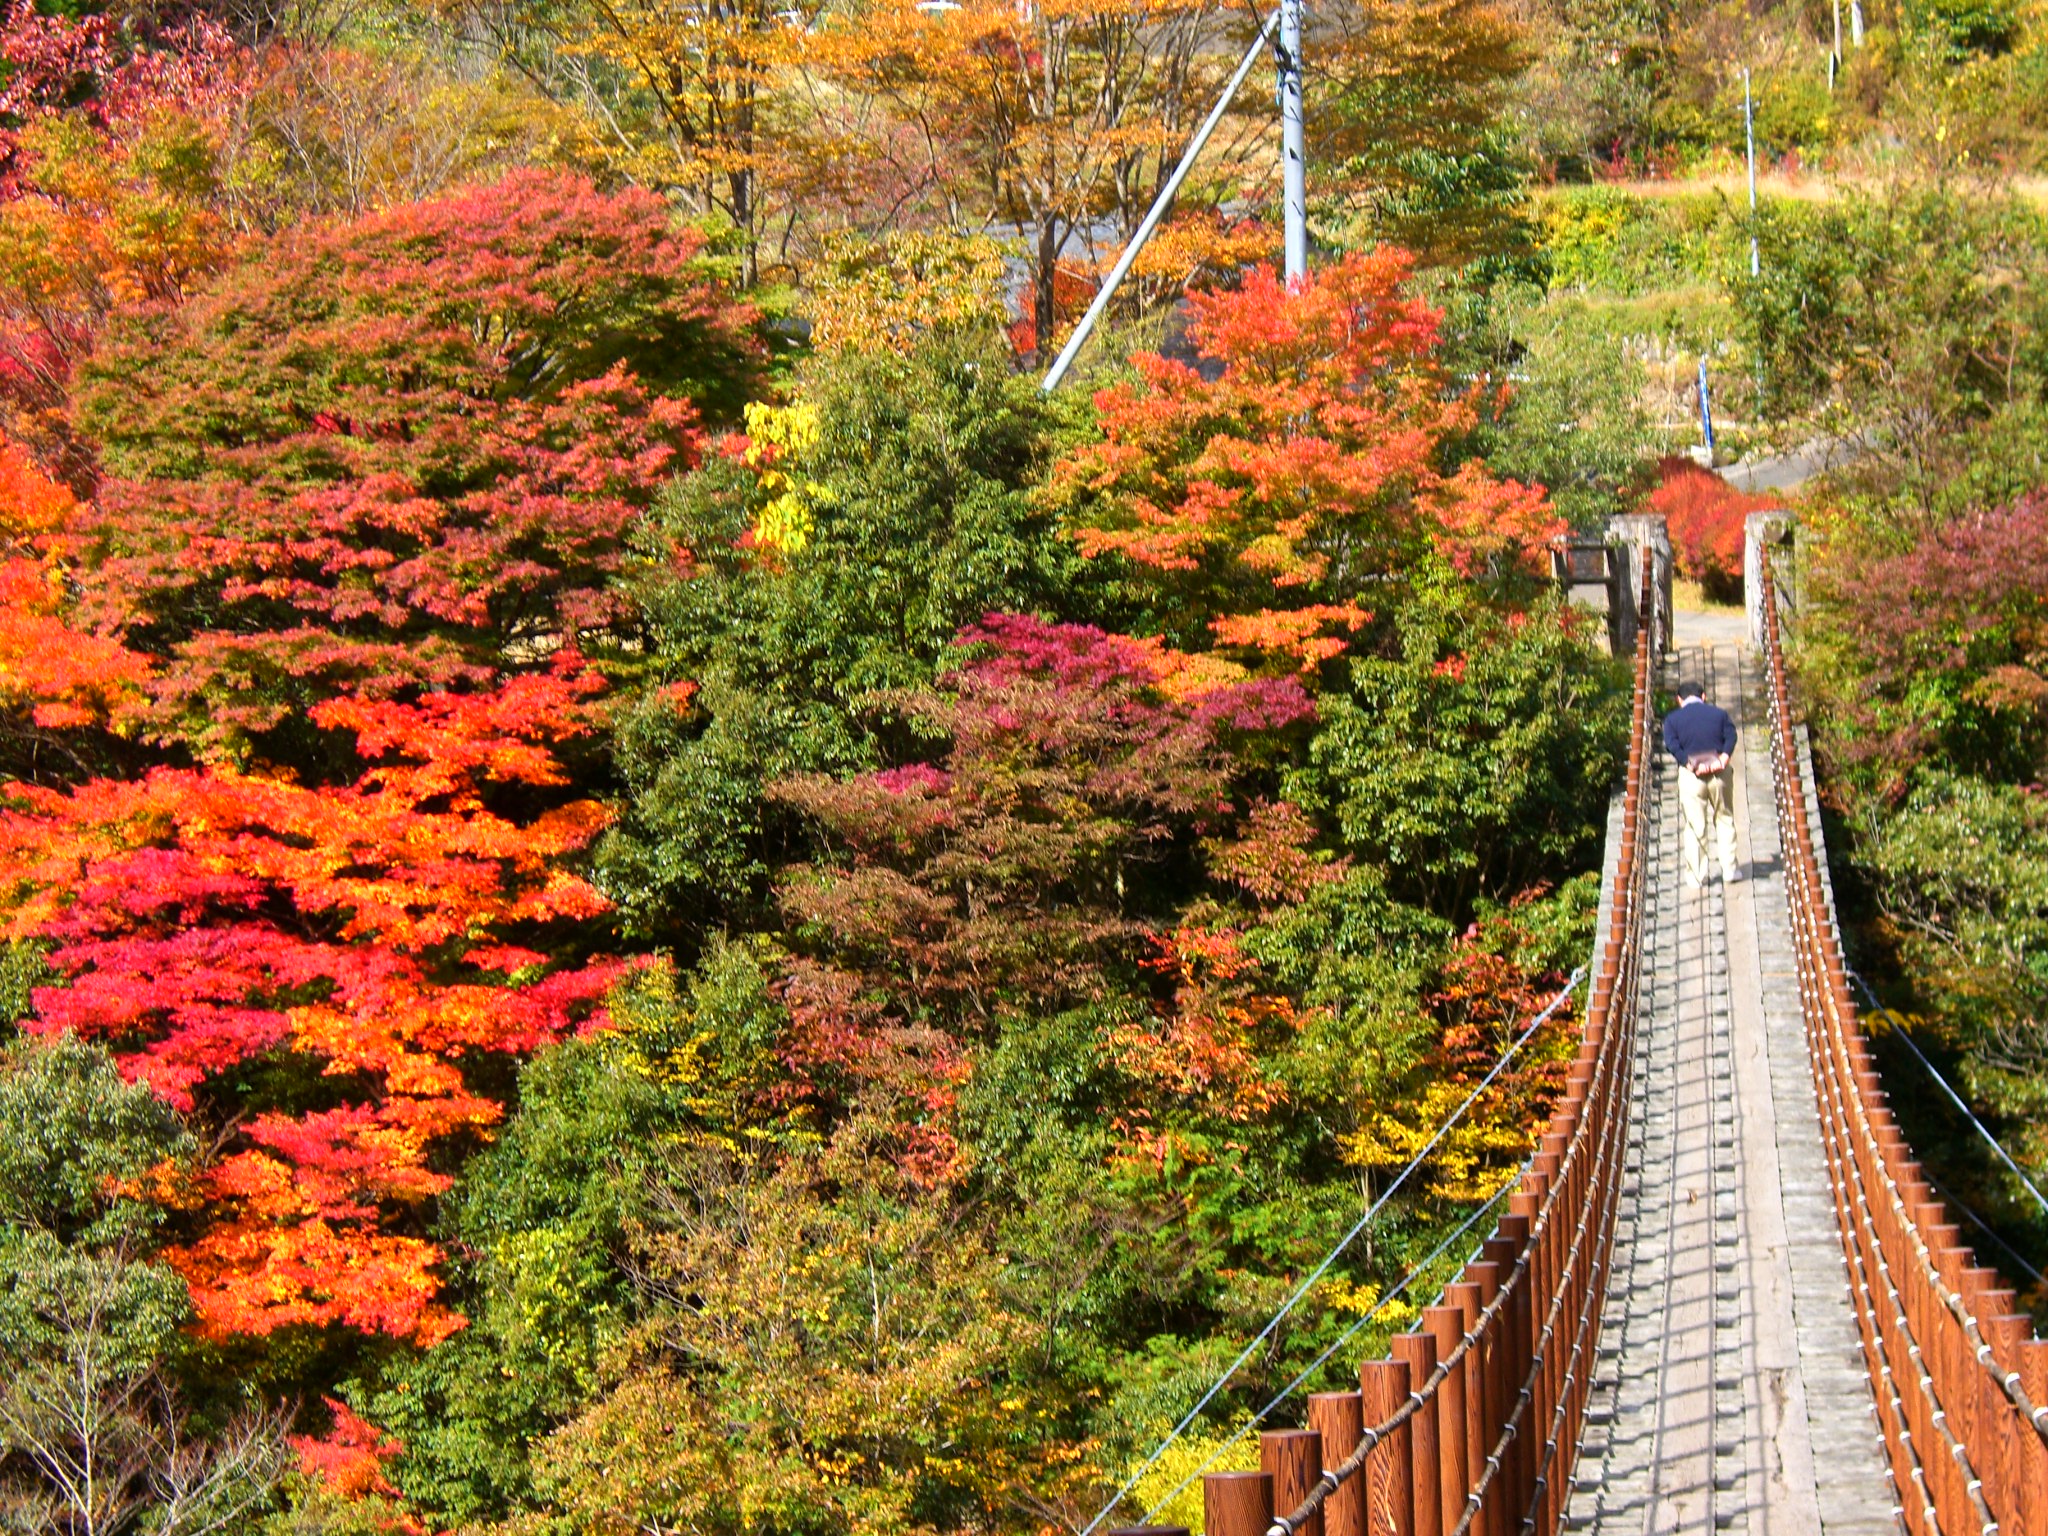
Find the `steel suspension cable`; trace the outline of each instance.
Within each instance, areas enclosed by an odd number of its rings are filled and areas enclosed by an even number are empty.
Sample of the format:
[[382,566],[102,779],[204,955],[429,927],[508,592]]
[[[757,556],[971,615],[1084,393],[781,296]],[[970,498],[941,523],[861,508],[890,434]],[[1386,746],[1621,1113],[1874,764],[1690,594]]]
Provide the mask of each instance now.
[[[2048,1215],[2048,1199],[1994,1135],[1981,1121],[1946,1078],[1925,1055],[1903,1027],[1894,1027],[1892,1035],[1905,1045],[1977,1133],[2004,1163],[2044,1213]],[[1868,983],[1858,972],[1845,966],[1843,971],[1863,992],[1874,1014],[1889,1014],[1877,998]]]
[[2008,1258],[2037,1283],[2048,1283],[2048,1276],[1990,1226],[1978,1212],[1960,1198],[1923,1166],[1920,1174],[1944,1202],[1965,1217],[1988,1239],[2006,1254]]
[[1090,1536],[1206,1408],[1348,1248],[1429,1157],[1537,1031],[1557,1013],[1586,975],[1586,966],[1577,967],[1558,992],[1510,1044],[1485,1075],[1357,1221],[1295,1289],[1263,1327],[1083,1529],[1079,1536]]
[[[1639,974],[1636,941],[1640,934],[1643,866],[1639,857],[1627,867],[1628,880],[1615,891],[1616,915],[1610,920],[1628,931],[1628,940],[1615,971],[1610,998],[1624,998],[1616,1048],[1603,1053],[1590,1081],[1581,1114],[1605,1113],[1604,1123],[1594,1137],[1574,1135],[1549,1183],[1511,1272],[1456,1346],[1384,1421],[1364,1429],[1357,1444],[1338,1466],[1328,1468],[1292,1512],[1274,1519],[1265,1536],[1293,1536],[1322,1510],[1327,1500],[1363,1469],[1374,1452],[1421,1411],[1484,1336],[1506,1315],[1520,1289],[1528,1283],[1568,1180],[1590,1138],[1598,1141],[1589,1189],[1595,1192],[1581,1210],[1568,1251],[1557,1267],[1554,1291],[1513,1410],[1468,1501],[1458,1532],[1467,1532],[1501,1469],[1503,1459],[1550,1364],[1549,1346],[1589,1236],[1597,1247],[1612,1240],[1605,1220],[1626,1143],[1627,1115],[1610,1111],[1613,1101],[1625,1105],[1633,1074],[1634,1001]],[[1532,1490],[1532,1510],[1547,1496],[1546,1476],[1556,1450],[1556,1432],[1569,1408],[1588,1329],[1597,1330],[1603,1292],[1588,1284],[1582,1297],[1569,1365],[1562,1374],[1549,1438]],[[1638,655],[1638,692],[1647,686],[1647,663]],[[1631,794],[1639,796],[1641,777],[1632,771]]]
[[1276,1395],[1176,1485],[1152,1504],[1143,1517],[1140,1525],[1148,1525],[1187,1488],[1272,1413],[1386,1308],[1393,1301],[1399,1298],[1416,1279],[1427,1272],[1447,1251],[1518,1185],[1520,1173],[1515,1174],[1464,1219],[1429,1255],[1415,1264],[1408,1272]]
[[[1950,1284],[1920,1225],[1931,1216],[1940,1232],[1940,1205],[1910,1205],[1901,1178],[1924,1201],[1928,1187],[1888,1112],[1877,1110],[1876,1075],[1848,983],[1852,975],[1874,1006],[1875,995],[1845,964],[1812,827],[1813,794],[1792,722],[1770,550],[1760,558],[1774,771],[1781,820],[1787,827],[1787,871],[1802,1003],[1841,1238],[1855,1283],[1851,1288],[1891,1459],[1894,1489],[1904,1498],[1903,1473],[1918,1495],[1917,1528],[1941,1532],[1943,1511],[1988,1533],[1999,1529],[1978,1465],[1997,1469],[2013,1451],[1970,1383],[1967,1354],[2043,1445],[2048,1447],[2048,1409],[2035,1405],[2018,1373],[2001,1365],[1960,1286]],[[1930,1463],[1915,1438],[1936,1438],[1960,1483],[1929,1484]],[[1997,1143],[1910,1039],[1907,1045],[1986,1140]],[[1909,1255],[1913,1263],[1902,1271],[1914,1296],[1940,1303],[1931,1311],[1903,1294],[1891,1260]],[[1943,1334],[1939,1323],[1945,1310],[1964,1337]],[[1899,1394],[1901,1370],[1911,1384],[1911,1404]],[[2000,1484],[2006,1500],[2017,1492]]]
[[[1845,1130],[1853,1128],[1872,1155],[1872,1163],[1883,1183],[1895,1219],[1909,1239],[1922,1276],[1941,1303],[1963,1329],[1975,1359],[2044,1442],[2048,1444],[2048,1405],[2034,1404],[2017,1371],[2001,1369],[1968,1304],[1946,1282],[1905,1202],[1897,1183],[1877,1151],[1878,1141],[1860,1096],[1843,1091]],[[1779,636],[1769,555],[1765,550],[1762,567],[1767,585],[1767,644],[1772,673],[1773,714],[1785,707],[1786,690],[1782,646]],[[1804,890],[1809,880],[1817,884],[1819,873],[1802,868],[1813,855],[1802,844],[1800,883],[1808,904],[1805,916],[1813,925],[1813,963],[1824,971],[1827,946],[1818,923],[1826,907],[1817,890]],[[1824,984],[1816,983],[1823,1010],[1834,1021],[1836,1037],[1855,1024],[1840,1017],[1838,1005]],[[1808,788],[1795,760],[1786,764],[1787,792],[1791,792],[1795,780],[1802,810]],[[1840,1071],[1831,1039],[1828,1071]],[[1855,1182],[1860,1196],[1864,1191],[1860,1170]],[[1854,1014],[1845,990],[1843,1000]],[[1780,728],[1789,734],[1788,722]]]

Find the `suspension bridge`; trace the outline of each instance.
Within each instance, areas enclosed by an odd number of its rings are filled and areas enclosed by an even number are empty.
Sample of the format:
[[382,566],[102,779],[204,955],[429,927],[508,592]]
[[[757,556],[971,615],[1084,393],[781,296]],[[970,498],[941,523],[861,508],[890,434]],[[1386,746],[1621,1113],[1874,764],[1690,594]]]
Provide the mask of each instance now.
[[[1551,1536],[1558,1532],[1738,1532],[1753,1536],[2048,1535],[2048,1350],[1994,1270],[1979,1266],[1894,1123],[1861,1027],[1839,941],[1807,744],[1792,707],[1782,650],[1790,602],[1780,578],[1782,519],[1758,516],[1750,528],[1751,633],[1702,632],[1668,609],[1668,549],[1647,526],[1620,565],[1618,633],[1634,650],[1634,706],[1625,783],[1610,815],[1604,883],[1580,1045],[1554,1112],[1519,1178],[1466,1236],[1472,1258],[1382,1358],[1363,1363],[1357,1391],[1310,1394],[1299,1427],[1259,1433],[1259,1470],[1201,1474],[1207,1536]],[[1739,721],[1732,796],[1746,880],[1690,890],[1681,882],[1677,769],[1655,741],[1657,686],[1704,688]],[[1114,1524],[1123,1494],[1089,1531],[1170,1536],[1181,1527]]]

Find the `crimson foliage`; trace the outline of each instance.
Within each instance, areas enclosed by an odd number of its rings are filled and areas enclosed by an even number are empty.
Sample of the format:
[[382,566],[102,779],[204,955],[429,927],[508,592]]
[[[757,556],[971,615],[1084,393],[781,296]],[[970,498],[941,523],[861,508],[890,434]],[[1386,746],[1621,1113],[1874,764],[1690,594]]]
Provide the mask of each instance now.
[[506,665],[529,665],[565,638],[590,648],[633,627],[630,609],[607,590],[630,530],[662,481],[696,461],[699,420],[749,385],[754,355],[746,306],[731,303],[697,264],[697,238],[673,232],[664,206],[650,194],[600,194],[576,178],[534,172],[354,222],[312,225],[259,249],[184,306],[138,311],[112,326],[79,384],[77,422],[99,446],[105,481],[70,542],[81,580],[80,621],[166,658],[156,689],[156,730],[233,753],[337,689],[384,697],[410,687],[477,687]]
[[2048,774],[2048,560],[2048,495],[2036,495],[2006,507],[1970,515],[1932,531],[1907,550],[1889,550],[1847,529],[1817,559],[1811,585],[1814,619],[1802,636],[1802,680],[1822,705],[1822,744],[1833,768],[1885,802],[1898,799],[1922,764],[2008,782],[2027,782]]
[[1783,503],[1774,497],[1737,491],[1719,476],[1684,458],[1666,460],[1660,467],[1660,481],[1647,498],[1647,509],[1666,518],[1678,573],[1701,584],[1711,597],[1739,599],[1743,577],[1744,527],[1750,512],[1773,509]]
[[[389,1217],[449,1187],[428,1158],[438,1140],[492,1125],[502,1107],[470,1086],[461,1064],[476,1053],[528,1053],[590,1015],[618,971],[607,962],[554,967],[536,940],[606,909],[597,892],[557,867],[603,820],[596,805],[574,802],[520,825],[482,809],[479,796],[494,786],[559,783],[551,742],[582,729],[580,698],[597,685],[567,658],[554,675],[519,679],[497,694],[402,703],[336,700],[315,710],[318,725],[352,729],[371,766],[354,786],[317,789],[225,771],[160,769],[137,781],[95,780],[72,792],[16,787],[16,808],[0,815],[0,856],[13,886],[6,936],[39,945],[59,984],[37,988],[31,1030],[107,1041],[128,1077],[148,1082],[175,1106],[217,1120],[253,1108],[229,1152],[200,1174],[198,1235],[170,1256],[190,1282],[202,1324],[221,1335],[327,1321],[432,1341],[461,1323],[435,1301],[435,1245],[389,1229]],[[291,1108],[228,1086],[255,1065],[288,1053],[316,1064],[333,1088]]]
[[603,683],[582,648],[627,636],[635,616],[611,588],[630,531],[659,483],[696,459],[698,405],[666,391],[700,380],[704,396],[749,377],[748,311],[725,302],[657,200],[536,173],[359,221],[310,227],[255,251],[187,305],[138,309],[115,321],[83,379],[76,413],[107,474],[83,502],[23,471],[5,480],[6,522],[29,541],[4,633],[15,650],[70,628],[123,663],[117,686],[82,692],[63,668],[24,667],[15,690],[46,730],[141,723],[166,753],[133,775],[16,789],[0,821],[9,938],[35,945],[51,973],[26,1027],[105,1041],[125,1072],[217,1132],[193,1188],[162,1193],[194,1208],[171,1258],[190,1284],[201,1325],[216,1337],[332,1323],[431,1343],[462,1323],[439,1299],[441,1249],[422,1234],[421,1204],[449,1187],[448,1152],[502,1117],[490,1057],[527,1054],[600,1014],[619,965],[593,956],[609,904],[566,866],[607,819],[563,759],[592,730]]
[[[963,1040],[984,1033],[1000,1012],[1055,1009],[1101,999],[1134,979],[1131,957],[1150,931],[1146,916],[1178,905],[1143,891],[1191,834],[1227,835],[1240,818],[1232,793],[1242,739],[1309,720],[1314,707],[1296,679],[1241,681],[1174,693],[1185,661],[1157,644],[1016,615],[991,615],[961,638],[979,654],[919,709],[951,742],[942,764],[914,764],[844,780],[809,774],[785,780],[773,792],[817,821],[835,857],[787,872],[782,903],[803,944],[786,993],[794,1028],[789,1064],[818,1092],[849,1092],[873,1074],[909,1069],[942,1080],[959,1064]],[[930,1160],[948,1138],[914,1149]]]

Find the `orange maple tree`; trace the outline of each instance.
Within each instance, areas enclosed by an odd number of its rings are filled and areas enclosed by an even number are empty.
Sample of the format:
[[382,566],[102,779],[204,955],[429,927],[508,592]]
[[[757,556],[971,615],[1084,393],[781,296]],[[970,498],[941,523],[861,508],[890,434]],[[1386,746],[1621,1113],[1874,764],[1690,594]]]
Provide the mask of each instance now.
[[353,734],[367,768],[353,785],[317,787],[230,770],[161,768],[138,780],[95,779],[71,791],[20,785],[0,822],[0,864],[11,876],[5,936],[41,945],[60,983],[36,989],[30,1029],[107,1041],[123,1069],[180,1108],[225,1120],[224,1085],[259,1063],[314,1074],[298,1093],[318,1108],[261,1110],[241,1125],[232,1150],[199,1173],[196,1235],[168,1255],[190,1284],[202,1325],[216,1336],[330,1322],[430,1342],[461,1325],[435,1298],[438,1247],[406,1230],[409,1212],[451,1182],[432,1162],[437,1142],[487,1130],[503,1108],[470,1084],[469,1064],[492,1054],[525,1053],[601,1016],[602,997],[620,970],[611,960],[556,961],[564,931],[605,912],[603,897],[562,865],[603,823],[600,807],[575,798],[520,817],[490,803],[562,785],[553,744],[587,730],[596,679],[568,653],[546,674],[515,678],[490,694],[426,696],[415,703],[337,699],[314,710],[317,725]]
[[149,661],[112,638],[75,629],[65,616],[64,576],[57,544],[79,509],[70,490],[45,474],[21,445],[0,439],[0,615],[0,710],[26,714],[34,726],[45,730],[77,726],[113,717],[134,703],[151,670]]
[[1337,633],[1363,625],[1371,583],[1433,546],[1465,569],[1527,557],[1563,528],[1541,489],[1501,479],[1474,460],[1447,469],[1451,444],[1474,425],[1478,402],[1449,379],[1440,354],[1441,314],[1408,289],[1411,257],[1385,248],[1353,256],[1290,288],[1269,268],[1255,268],[1235,290],[1193,296],[1190,334],[1206,367],[1147,353],[1136,358],[1137,379],[1105,390],[1096,398],[1103,440],[1076,456],[1059,480],[1084,554],[1123,556],[1161,591],[1181,643],[1195,643],[1205,630],[1221,645],[1313,665],[1345,648]]

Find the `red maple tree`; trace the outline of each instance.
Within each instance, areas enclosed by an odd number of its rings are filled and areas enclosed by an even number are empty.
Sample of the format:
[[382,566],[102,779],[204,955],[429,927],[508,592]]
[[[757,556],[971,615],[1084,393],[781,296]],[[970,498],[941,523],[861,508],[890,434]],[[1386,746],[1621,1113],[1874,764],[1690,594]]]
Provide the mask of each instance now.
[[226,1118],[217,1084],[256,1063],[304,1060],[325,1084],[322,1107],[290,1113],[261,1107],[240,1127],[240,1146],[201,1171],[197,1237],[170,1255],[190,1283],[203,1326],[218,1335],[332,1322],[431,1342],[460,1324],[434,1301],[436,1246],[404,1231],[407,1210],[449,1185],[430,1160],[437,1141],[491,1126],[502,1106],[471,1087],[464,1063],[485,1053],[526,1053],[597,1017],[617,963],[559,958],[564,934],[607,910],[602,896],[562,865],[603,823],[599,806],[575,799],[523,818],[490,809],[492,796],[561,785],[553,744],[586,729],[595,678],[566,652],[554,669],[476,696],[429,695],[412,704],[336,699],[314,711],[321,727],[352,730],[369,768],[354,785],[316,787],[229,770],[160,768],[137,781],[95,780],[70,791],[15,785],[15,807],[0,815],[0,865],[11,874],[6,936],[40,944],[61,982],[37,989],[29,1029],[107,1041],[124,1070],[184,1110]]
[[67,480],[83,487],[90,475],[90,451],[69,432],[63,414],[75,366],[91,349],[109,315],[122,305],[174,302],[228,260],[235,236],[212,170],[214,152],[251,82],[250,56],[220,24],[200,14],[170,24],[147,13],[50,15],[21,0],[0,15],[0,250],[0,416],[11,436],[30,444]]
[[0,583],[0,648],[12,707],[49,729],[138,728],[160,754],[124,747],[134,775],[12,786],[0,823],[0,933],[38,946],[53,972],[24,1027],[106,1041],[124,1070],[217,1133],[172,1260],[189,1282],[203,1327],[215,1336],[334,1324],[432,1343],[462,1323],[444,1304],[420,1207],[448,1186],[452,1151],[503,1115],[481,1069],[597,1022],[620,963],[604,958],[608,904],[571,866],[606,817],[572,782],[562,751],[597,725],[604,683],[585,651],[628,636],[633,615],[611,591],[629,530],[665,477],[695,461],[694,382],[751,376],[750,312],[725,300],[657,199],[534,173],[355,222],[311,226],[256,252],[183,306],[124,312],[81,374],[75,421],[106,471],[94,498],[78,500],[18,454],[0,456],[0,512],[17,547]]
[[532,172],[352,222],[318,223],[259,250],[185,305],[120,317],[81,374],[76,419],[107,471],[97,496],[74,524],[67,551],[77,566],[81,621],[164,658],[153,687],[153,731],[231,755],[338,691],[388,698],[412,689],[474,688],[569,641],[589,651],[631,629],[631,606],[609,589],[630,529],[666,478],[696,462],[702,409],[749,385],[755,356],[749,309],[730,300],[697,263],[698,237],[673,231],[666,208],[650,194],[601,194],[574,177]]
[[1683,458],[1670,458],[1659,464],[1659,483],[1646,497],[1647,510],[1665,516],[1679,575],[1701,583],[1711,597],[1739,600],[1743,578],[1744,532],[1749,513],[1781,507],[1783,498],[1739,491],[1720,476]]

